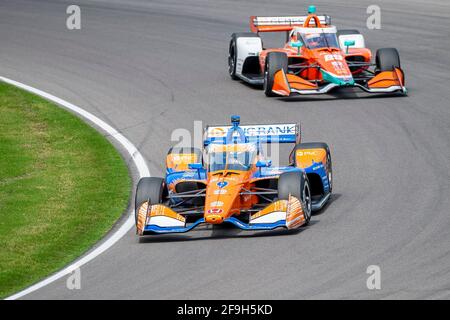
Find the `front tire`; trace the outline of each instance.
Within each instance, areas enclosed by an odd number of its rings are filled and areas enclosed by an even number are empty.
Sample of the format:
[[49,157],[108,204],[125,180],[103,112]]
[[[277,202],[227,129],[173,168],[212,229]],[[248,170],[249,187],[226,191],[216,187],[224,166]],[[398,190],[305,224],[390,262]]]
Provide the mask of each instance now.
[[376,55],[376,65],[377,71],[381,72],[386,71],[393,71],[395,67],[396,68],[400,68],[400,58],[397,49],[393,48],[382,48],[377,50]]
[[288,59],[286,54],[282,52],[269,52],[266,58],[266,66],[264,72],[264,92],[267,97],[271,97],[278,96],[272,90],[274,82],[274,77],[276,72],[282,69],[287,73],[288,65]]
[[151,177],[144,177],[139,180],[136,190],[135,203],[135,221],[137,225],[138,212],[139,208],[144,202],[148,201],[152,204],[157,204],[163,202],[163,198],[165,194],[165,184],[163,178]]
[[310,222],[312,211],[312,204],[310,184],[306,175],[304,172],[298,171],[292,171],[290,172],[286,172],[281,174],[278,181],[278,198],[281,200],[288,200],[290,195],[295,197],[300,200],[305,217],[305,226]]

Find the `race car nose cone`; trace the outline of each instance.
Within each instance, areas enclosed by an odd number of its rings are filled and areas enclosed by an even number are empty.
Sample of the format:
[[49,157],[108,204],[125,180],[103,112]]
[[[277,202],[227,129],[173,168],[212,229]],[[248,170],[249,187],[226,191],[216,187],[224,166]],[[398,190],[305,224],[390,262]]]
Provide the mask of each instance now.
[[211,214],[207,215],[206,215],[205,219],[206,223],[215,224],[219,224],[223,222],[223,217],[219,215]]

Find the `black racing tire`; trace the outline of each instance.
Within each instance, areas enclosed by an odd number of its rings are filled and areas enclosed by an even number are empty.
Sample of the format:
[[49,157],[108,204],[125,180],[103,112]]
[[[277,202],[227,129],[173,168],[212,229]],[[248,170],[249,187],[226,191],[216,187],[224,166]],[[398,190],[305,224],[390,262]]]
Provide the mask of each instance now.
[[339,36],[344,35],[361,34],[358,30],[354,29],[341,29],[343,30],[338,30],[337,32],[337,36],[339,39]]
[[395,70],[393,69],[395,68],[399,68],[401,67],[399,54],[396,48],[381,48],[377,50],[376,55],[376,68],[378,72],[389,71]]
[[264,92],[267,97],[273,97],[278,95],[274,93],[273,94],[272,89],[274,80],[274,76],[276,72],[282,69],[287,73],[288,65],[288,59],[286,54],[282,52],[269,52],[266,58],[266,64],[264,72]]
[[239,37],[258,37],[258,35],[254,33],[247,32],[243,33],[234,33],[232,34],[229,46],[228,65],[228,71],[230,76],[233,80],[237,80],[240,78],[236,76],[236,69],[237,51],[237,47],[236,42]]
[[296,150],[307,149],[325,149],[327,154],[327,168],[326,166],[327,175],[329,183],[329,189],[331,194],[332,191],[333,179],[332,162],[330,149],[327,143],[321,142],[309,142],[307,143],[301,143],[296,145],[293,149],[291,154],[293,158],[291,160],[291,164],[296,167],[296,165],[297,167],[295,154]]
[[289,172],[285,172],[280,175],[278,182],[278,200],[288,200],[290,195],[294,196],[301,201],[303,210],[305,214],[306,224],[308,224],[311,218],[312,212],[312,206],[311,191],[309,182],[307,177],[305,173],[301,171],[293,171]]
[[139,180],[136,190],[135,201],[135,222],[137,223],[138,210],[141,205],[146,201],[150,201],[151,204],[157,204],[163,202],[163,198],[165,194],[165,183],[163,178],[153,177],[144,177]]

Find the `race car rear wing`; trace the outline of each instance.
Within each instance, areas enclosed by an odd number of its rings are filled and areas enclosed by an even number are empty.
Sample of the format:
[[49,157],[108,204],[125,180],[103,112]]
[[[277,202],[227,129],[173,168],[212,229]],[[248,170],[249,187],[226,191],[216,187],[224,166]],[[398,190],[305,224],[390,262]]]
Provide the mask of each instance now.
[[[296,27],[303,27],[309,16],[284,16],[272,17],[250,16],[250,27],[251,31],[255,33],[262,32],[270,32],[289,31]],[[320,15],[322,16],[317,16],[322,26],[327,26],[331,25],[331,17],[326,15]],[[309,26],[314,26],[316,20],[312,19],[309,19]]]
[[[301,135],[300,125],[295,123],[287,123],[285,124],[253,125],[243,125],[239,126],[243,131],[247,142],[276,143],[300,143]],[[225,143],[227,138],[228,131],[233,126],[206,126],[204,133],[204,147],[212,143]],[[238,132],[234,132],[232,137],[238,137]]]

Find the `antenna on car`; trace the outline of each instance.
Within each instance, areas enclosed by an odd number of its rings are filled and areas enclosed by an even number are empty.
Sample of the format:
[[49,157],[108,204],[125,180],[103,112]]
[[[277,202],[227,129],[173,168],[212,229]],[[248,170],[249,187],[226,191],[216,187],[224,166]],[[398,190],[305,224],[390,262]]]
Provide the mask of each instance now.
[[[232,126],[228,131],[226,139],[226,143],[234,143],[232,142],[239,143],[246,143],[247,141],[244,131],[240,126],[239,128],[240,120],[240,116],[238,115],[232,115],[231,118],[231,122]],[[239,138],[235,140],[233,140],[233,135],[235,131],[239,133]]]
[[240,116],[238,115],[232,115],[231,118],[231,122],[233,126],[233,128],[237,128],[239,126],[240,122]]

